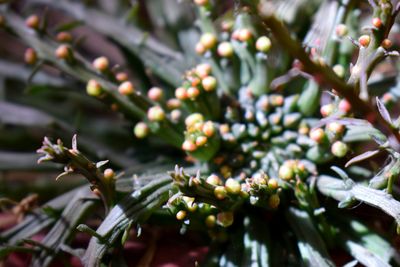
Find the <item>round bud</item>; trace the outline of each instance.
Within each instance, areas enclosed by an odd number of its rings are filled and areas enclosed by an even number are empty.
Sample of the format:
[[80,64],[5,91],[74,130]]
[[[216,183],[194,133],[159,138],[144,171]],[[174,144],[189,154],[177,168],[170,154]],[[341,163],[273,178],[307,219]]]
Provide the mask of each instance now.
[[216,186],[214,190],[214,194],[217,199],[221,200],[225,198],[226,198],[227,194],[227,192],[224,186]]
[[217,224],[223,227],[228,227],[232,225],[234,220],[234,217],[233,212],[221,212],[217,214]]
[[69,46],[67,45],[61,45],[56,49],[55,54],[57,58],[66,60],[70,58],[71,55],[72,57],[72,51],[71,51]]
[[293,168],[287,164],[283,164],[279,169],[279,178],[283,179],[284,180],[288,181],[293,179],[295,175]]
[[174,98],[171,98],[170,100],[169,98],[166,104],[169,110],[170,109],[175,109],[180,108],[181,104],[181,103],[178,99]]
[[197,65],[195,69],[196,74],[201,78],[205,78],[206,77],[210,74],[212,69],[210,65],[206,63],[202,63],[202,64]]
[[278,181],[275,179],[272,179],[268,180],[268,187],[273,190],[276,190],[279,186]]
[[123,82],[128,80],[128,76],[127,73],[123,72],[118,72],[115,76],[116,80],[119,82]]
[[208,228],[213,228],[215,226],[216,222],[216,217],[213,215],[208,215],[205,220],[205,223]]
[[217,81],[215,77],[211,76],[206,76],[202,81],[202,85],[205,91],[207,91],[207,92],[215,90],[215,89],[217,85]]
[[95,69],[102,72],[106,71],[109,67],[109,61],[106,57],[102,56],[103,57],[96,58],[93,62],[92,64]]
[[232,178],[228,178],[225,183],[225,187],[228,193],[232,194],[236,194],[240,193],[241,189],[241,186],[239,182]]
[[310,133],[310,138],[317,143],[322,143],[324,140],[326,136],[324,130],[320,128],[319,128],[312,130]]
[[206,122],[205,122],[203,126],[202,131],[207,137],[212,137],[214,135],[215,131],[215,127],[213,123],[214,122],[208,121]]
[[207,5],[209,2],[209,0],[194,0],[194,2],[196,5],[203,6]]
[[37,59],[37,54],[34,49],[30,48],[27,48],[25,51],[24,55],[24,59],[27,64],[32,65],[36,63]]
[[171,118],[172,121],[174,122],[178,122],[180,119],[182,115],[182,114],[181,110],[177,109],[173,109],[175,110],[172,110],[170,114]]
[[345,113],[349,113],[351,110],[351,104],[345,99],[343,99],[339,102],[338,109],[341,111]]
[[332,114],[333,114],[335,108],[333,104],[331,103],[332,104],[328,104],[321,106],[320,111],[320,112],[323,117],[327,117],[331,115]]
[[127,81],[126,81],[121,84],[120,84],[118,88],[118,92],[123,95],[129,95],[133,94],[135,90],[133,84],[131,82]]
[[201,45],[202,44],[206,51],[207,50],[214,48],[217,43],[217,38],[214,34],[210,33],[205,33],[201,36],[200,41]]
[[105,179],[107,180],[111,180],[114,179],[115,175],[115,171],[114,173],[113,169],[109,168],[105,170],[104,170],[103,174]]
[[177,220],[184,220],[187,214],[187,212],[183,210],[181,210],[177,212],[176,216]]
[[191,152],[195,151],[197,148],[196,144],[189,140],[185,140],[182,145],[182,148],[184,151]]
[[205,145],[206,144],[208,140],[207,137],[203,136],[200,136],[196,138],[196,146],[200,147],[201,146]]
[[150,131],[150,130],[147,124],[143,122],[139,122],[135,125],[134,130],[134,134],[137,138],[141,139],[147,137]]
[[197,54],[202,55],[206,52],[206,49],[202,43],[198,42],[195,46],[195,51]]
[[101,95],[103,90],[102,90],[101,86],[97,81],[92,79],[93,80],[89,80],[87,84],[86,89],[87,94],[91,96],[95,96],[96,97]]
[[206,182],[213,185],[217,186],[221,184],[221,180],[217,175],[213,174],[211,174],[211,175],[207,177]]
[[205,121],[204,120],[204,116],[200,113],[192,113],[191,115],[187,116],[185,120],[185,124],[188,128],[193,127],[196,123]]
[[229,42],[223,42],[219,44],[217,50],[219,56],[224,57],[231,57],[233,55],[234,51],[232,44]]
[[340,135],[344,132],[345,128],[341,123],[337,122],[332,122],[328,124],[327,127],[328,130],[336,135]]
[[180,87],[175,90],[175,97],[179,100],[184,100],[188,99],[188,94],[186,89],[182,87]]
[[358,40],[359,44],[363,47],[368,47],[369,44],[371,39],[369,35],[363,35],[361,36],[360,36]]
[[28,27],[36,30],[39,29],[40,24],[40,20],[38,16],[36,15],[32,15],[28,17],[25,21],[26,26]]
[[150,121],[154,121],[156,122],[163,121],[165,118],[165,113],[163,109],[159,106],[155,106],[148,109],[147,116]]
[[191,99],[193,100],[197,98],[200,94],[200,90],[198,88],[194,87],[191,87],[187,89],[187,96]]
[[239,32],[238,39],[243,42],[245,42],[249,41],[252,37],[252,32],[248,29],[244,28],[246,29],[241,29]]
[[266,36],[262,36],[258,38],[256,42],[256,49],[261,52],[266,53],[270,50],[271,46],[271,40]]
[[231,20],[225,20],[221,22],[221,27],[222,31],[226,32],[230,32],[232,29],[234,25],[234,22]]
[[346,25],[344,24],[338,24],[336,27],[335,31],[337,36],[339,37],[343,37],[347,35],[348,33],[348,29]]
[[270,196],[268,200],[268,205],[271,209],[275,209],[279,206],[280,202],[280,198],[279,195],[275,194],[274,194]]
[[343,66],[339,64],[333,66],[333,70],[339,77],[343,78],[345,74],[345,70]]
[[56,39],[59,42],[63,42],[68,43],[72,41],[72,35],[68,32],[62,31],[57,34]]
[[155,87],[151,88],[148,92],[148,97],[152,100],[157,102],[161,100],[163,97],[163,91],[162,89],[157,87]]
[[372,24],[375,26],[373,27],[380,28],[382,25],[382,20],[380,18],[376,17],[372,19]]
[[386,39],[383,40],[381,44],[381,46],[385,49],[389,49],[392,45],[392,41],[386,38]]
[[348,150],[348,145],[341,141],[336,141],[336,143],[335,141],[331,147],[331,151],[333,155],[340,158],[345,156],[347,154]]

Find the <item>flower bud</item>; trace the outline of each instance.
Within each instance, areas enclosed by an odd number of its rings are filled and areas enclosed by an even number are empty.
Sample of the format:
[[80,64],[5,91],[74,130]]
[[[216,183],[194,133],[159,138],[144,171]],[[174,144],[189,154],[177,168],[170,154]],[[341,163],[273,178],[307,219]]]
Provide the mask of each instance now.
[[335,142],[334,142],[331,148],[331,151],[333,155],[340,158],[343,157],[347,154],[348,150],[348,145],[341,141],[337,141]]
[[189,140],[185,140],[182,145],[182,148],[184,151],[191,152],[195,151],[197,148],[196,144]]
[[123,72],[118,72],[115,76],[116,80],[119,82],[123,82],[128,80],[128,76],[127,73]]
[[225,183],[225,187],[228,193],[232,194],[236,194],[240,193],[241,189],[241,186],[239,182],[232,178],[228,178]]
[[207,5],[209,2],[209,0],[194,0],[194,2],[196,5],[203,6]]
[[174,98],[172,98],[168,100],[166,104],[169,110],[170,109],[177,109],[181,107],[181,103],[178,99]]
[[215,226],[216,222],[216,217],[213,215],[208,215],[205,220],[205,223],[208,228],[213,228]]
[[187,92],[187,97],[188,95],[189,99],[193,100],[197,98],[200,94],[200,90],[198,88],[194,87],[189,87],[186,92]]
[[327,117],[333,114],[333,113],[335,109],[334,105],[331,103],[329,104],[328,104],[321,106],[320,111],[320,112],[323,117]]
[[184,220],[186,218],[187,212],[183,210],[181,210],[177,212],[176,217],[177,220]]
[[372,23],[374,26],[375,27],[379,29],[382,25],[382,20],[380,18],[376,17],[372,19]]
[[333,66],[333,70],[339,77],[343,78],[345,74],[345,70],[343,66],[339,64],[337,64]]
[[278,181],[275,179],[269,179],[268,182],[268,187],[273,190],[276,190],[279,186]]
[[381,45],[384,49],[388,49],[392,46],[392,42],[391,40],[386,38],[386,39],[383,40],[381,44]]
[[275,194],[274,194],[270,196],[268,200],[268,204],[271,209],[276,209],[278,207],[280,203],[280,199],[279,195]]
[[30,48],[27,48],[25,51],[24,58],[25,62],[30,65],[32,65],[36,63],[37,59],[37,54],[34,49]]
[[186,117],[185,122],[186,127],[188,128],[193,127],[196,123],[205,121],[204,120],[204,118],[202,114],[200,113],[194,113]]
[[114,173],[113,169],[109,168],[105,170],[104,170],[103,174],[105,179],[110,181],[110,180],[114,179],[115,175],[115,171]]
[[150,130],[146,123],[142,122],[138,122],[135,126],[134,129],[134,134],[137,138],[141,139],[147,137],[150,131]]
[[135,90],[133,84],[131,82],[127,81],[126,81],[121,84],[120,84],[118,88],[118,92],[122,95],[129,95],[133,94]]
[[223,42],[219,44],[217,50],[219,56],[224,57],[231,57],[233,55],[234,51],[232,44],[229,42]]
[[163,97],[163,91],[162,89],[157,87],[155,87],[151,88],[148,92],[148,97],[152,100],[156,102],[160,101]]
[[226,198],[227,194],[227,192],[224,186],[216,186],[216,188],[214,190],[214,194],[217,199],[221,200],[225,198]]
[[230,32],[232,29],[234,25],[234,22],[231,20],[223,20],[221,23],[221,27],[222,31],[226,32]]
[[216,186],[221,184],[221,180],[217,175],[213,174],[211,174],[211,175],[207,177],[206,182],[213,185],[217,185]]
[[202,81],[202,85],[205,91],[211,92],[209,91],[214,91],[217,85],[217,81],[215,77],[211,76],[206,76]]
[[86,91],[88,95],[93,96],[95,97],[100,96],[103,91],[100,84],[95,80],[91,79],[93,80],[89,80],[86,87]]
[[248,29],[241,29],[239,32],[238,39],[243,42],[245,42],[249,41],[252,37],[252,32]]
[[339,24],[338,26],[337,24],[335,31],[337,36],[339,37],[343,37],[348,34],[348,29],[346,25],[344,24]]
[[184,100],[188,99],[188,97],[187,90],[185,88],[181,87],[180,87],[175,90],[175,97],[180,100]]
[[202,55],[206,52],[206,49],[202,43],[198,42],[195,46],[195,50],[197,54]]
[[324,130],[320,128],[319,128],[312,130],[310,133],[310,138],[317,143],[319,143],[319,144],[323,142],[326,137]]
[[197,75],[201,78],[205,78],[206,77],[210,74],[212,69],[210,65],[206,63],[202,63],[202,64],[197,65],[195,71]]
[[28,17],[25,21],[26,26],[32,29],[36,29],[35,30],[39,29],[40,24],[40,20],[38,16],[36,15],[32,15]]
[[67,60],[72,57],[72,52],[69,46],[67,45],[61,45],[56,49],[55,54],[57,58]]
[[203,136],[200,136],[196,138],[196,146],[200,147],[201,146],[205,145],[206,144],[208,140],[207,137]]
[[270,50],[271,46],[271,40],[266,36],[262,36],[258,38],[256,42],[256,49],[261,52],[266,53]]
[[106,71],[109,67],[109,61],[106,57],[102,56],[95,59],[92,64],[95,69],[101,72],[102,72]]
[[205,49],[205,50],[209,50],[213,48],[214,48],[217,43],[217,38],[214,34],[210,33],[205,33],[201,36],[200,41],[201,45],[202,44]]
[[213,136],[215,132],[215,128],[214,124],[210,121],[207,121],[203,126],[202,131],[207,137],[209,137]]
[[165,118],[165,113],[163,109],[159,106],[155,106],[148,109],[147,116],[150,121],[152,121],[159,122],[164,120]]
[[171,120],[174,122],[178,122],[180,119],[182,115],[182,114],[181,110],[177,109],[173,109],[175,110],[172,110],[170,114],[171,116]]
[[234,220],[233,212],[221,212],[217,214],[217,224],[223,227],[228,227],[232,225]]
[[344,132],[345,128],[341,123],[337,122],[332,122],[328,124],[327,127],[328,130],[336,135],[340,135]]
[[349,113],[351,110],[351,104],[345,99],[343,99],[339,102],[338,109],[341,111],[345,113]]
[[295,174],[293,168],[287,164],[283,164],[279,169],[279,178],[280,178],[287,181],[292,180],[295,176]]
[[370,42],[370,36],[368,35],[364,35],[360,36],[358,40],[359,44],[363,47],[368,47],[368,46]]
[[62,31],[57,34],[56,39],[59,42],[63,42],[68,43],[72,41],[72,35],[68,32]]

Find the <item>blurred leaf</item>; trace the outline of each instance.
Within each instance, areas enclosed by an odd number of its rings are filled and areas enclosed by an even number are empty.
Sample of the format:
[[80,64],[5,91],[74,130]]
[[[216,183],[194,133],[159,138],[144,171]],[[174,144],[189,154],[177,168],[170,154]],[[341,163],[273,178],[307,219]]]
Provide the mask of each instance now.
[[55,29],[57,32],[68,31],[72,30],[80,26],[84,25],[84,22],[79,20],[74,20],[76,21],[73,21],[59,25]]
[[372,151],[368,151],[361,154],[353,158],[346,163],[345,167],[347,167],[355,163],[357,163],[365,160],[375,156],[381,152],[381,150],[374,150]]
[[389,124],[392,125],[392,121],[389,113],[384,104],[380,101],[379,97],[376,97],[377,106],[379,111],[379,112],[384,120]]

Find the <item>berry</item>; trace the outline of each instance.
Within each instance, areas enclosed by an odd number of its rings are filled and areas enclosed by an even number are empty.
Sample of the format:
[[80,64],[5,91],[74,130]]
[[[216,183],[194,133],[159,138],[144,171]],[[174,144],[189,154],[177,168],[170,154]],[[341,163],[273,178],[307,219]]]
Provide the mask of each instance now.
[[148,109],[147,116],[150,121],[154,121],[156,122],[163,121],[165,118],[165,113],[163,109],[159,106],[155,106]]
[[148,94],[147,94],[150,99],[156,102],[160,101],[163,97],[163,91],[162,89],[157,87],[155,87],[151,88],[148,92]]
[[107,58],[105,57],[99,57],[94,60],[92,64],[95,69],[101,72],[102,72],[106,71],[109,67],[109,62]]
[[358,40],[359,44],[363,47],[368,47],[369,44],[371,39],[369,35],[363,35],[361,36],[360,36]]
[[101,95],[102,91],[103,91],[100,84],[95,80],[91,79],[93,80],[89,80],[86,87],[86,91],[88,95],[96,97],[100,95]]
[[215,77],[211,76],[206,76],[202,81],[202,85],[205,91],[214,91],[217,85],[217,81]]
[[183,210],[181,210],[177,212],[176,216],[177,220],[184,220],[187,214],[187,212]]
[[146,123],[142,122],[138,122],[135,126],[134,129],[134,134],[137,138],[141,139],[147,137],[150,131],[150,130]]
[[219,44],[217,50],[219,56],[224,57],[231,57],[233,55],[234,51],[232,44],[229,42],[223,42]]
[[28,17],[25,21],[26,26],[28,27],[36,30],[39,29],[40,24],[40,20],[38,16],[36,15],[32,15]]
[[340,158],[345,156],[347,154],[348,150],[348,145],[341,141],[336,141],[331,147],[331,151],[333,155]]
[[118,88],[118,92],[123,95],[129,95],[133,94],[135,90],[133,84],[131,82],[127,81],[126,81],[121,84],[120,84]]
[[270,50],[271,46],[271,41],[268,37],[264,36],[260,37],[259,37],[256,42],[256,49],[261,52],[266,53]]
[[36,63],[37,59],[37,54],[34,49],[30,48],[27,48],[24,55],[24,59],[27,64],[32,65]]
[[115,171],[114,173],[113,169],[109,168],[105,170],[104,170],[103,174],[105,179],[110,181],[111,180],[115,177]]
[[221,184],[221,180],[217,175],[213,174],[211,174],[211,175],[207,177],[206,182],[213,185],[217,185],[216,186]]
[[214,34],[210,33],[205,33],[201,36],[200,41],[201,45],[202,44],[205,49],[205,50],[209,50],[213,48],[214,48],[217,43],[217,38]]

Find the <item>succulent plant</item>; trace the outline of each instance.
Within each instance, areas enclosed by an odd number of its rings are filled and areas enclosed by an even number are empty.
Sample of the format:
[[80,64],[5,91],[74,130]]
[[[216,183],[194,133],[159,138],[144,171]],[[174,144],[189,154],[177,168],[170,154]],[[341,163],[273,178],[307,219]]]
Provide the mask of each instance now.
[[[41,148],[39,163],[47,163],[49,168],[63,166],[65,171],[57,177],[73,174],[84,176],[88,183],[61,195],[36,209],[31,208],[32,197],[15,206],[22,219],[17,225],[0,233],[0,257],[15,252],[32,253],[32,266],[49,266],[62,251],[78,256],[85,266],[119,265],[118,248],[133,237],[130,232],[134,227],[139,235],[143,225],[157,225],[163,220],[180,228],[180,233],[195,232],[203,234],[209,247],[207,256],[199,264],[205,266],[330,266],[338,265],[400,266],[398,253],[391,239],[400,232],[400,206],[397,182],[400,170],[400,121],[392,118],[398,109],[396,101],[399,95],[397,78],[378,70],[385,67],[397,74],[397,65],[387,59],[398,56],[396,19],[400,6],[396,1],[382,0],[360,1],[210,1],[141,1],[130,3],[119,1],[106,10],[102,5],[69,1],[30,0],[23,9],[16,3],[2,4],[0,12],[0,26],[28,46],[23,58],[33,73],[27,76],[31,86],[61,89],[76,87],[83,103],[95,100],[96,109],[107,108],[123,116],[103,121],[110,128],[119,127],[123,130],[102,144],[94,124],[82,125],[82,135],[64,119],[53,118],[45,112],[5,102],[0,103],[1,116],[10,125],[53,128],[47,135],[60,136],[65,140],[73,135],[71,149],[60,138],[55,142],[46,137]],[[94,43],[87,47],[70,32],[83,24],[108,39],[123,55],[124,63],[116,64],[104,55],[95,55],[84,50],[94,48]],[[375,227],[380,218],[366,220],[352,212],[361,204],[369,205],[391,216],[390,226]],[[25,16],[24,9],[41,11],[45,7],[60,11],[77,20],[54,27],[49,22],[57,13]],[[89,234],[92,238],[84,250],[70,246],[77,230]],[[30,125],[22,116],[12,119],[13,113],[24,109],[41,123]],[[51,102],[52,91],[40,101],[28,98],[44,111]],[[46,228],[50,229],[41,241],[33,241],[32,237]],[[24,81],[27,75],[8,73],[5,78]],[[54,68],[69,76],[51,76]],[[89,222],[96,216],[102,218],[100,223]],[[64,94],[63,98],[75,103],[71,95]],[[140,152],[129,154],[129,145]],[[123,13],[126,21],[122,24],[118,19]],[[26,67],[14,63],[22,73]],[[59,117],[66,116],[65,112],[58,110]],[[369,150],[375,143],[379,148]],[[166,159],[156,160],[161,155]]]

